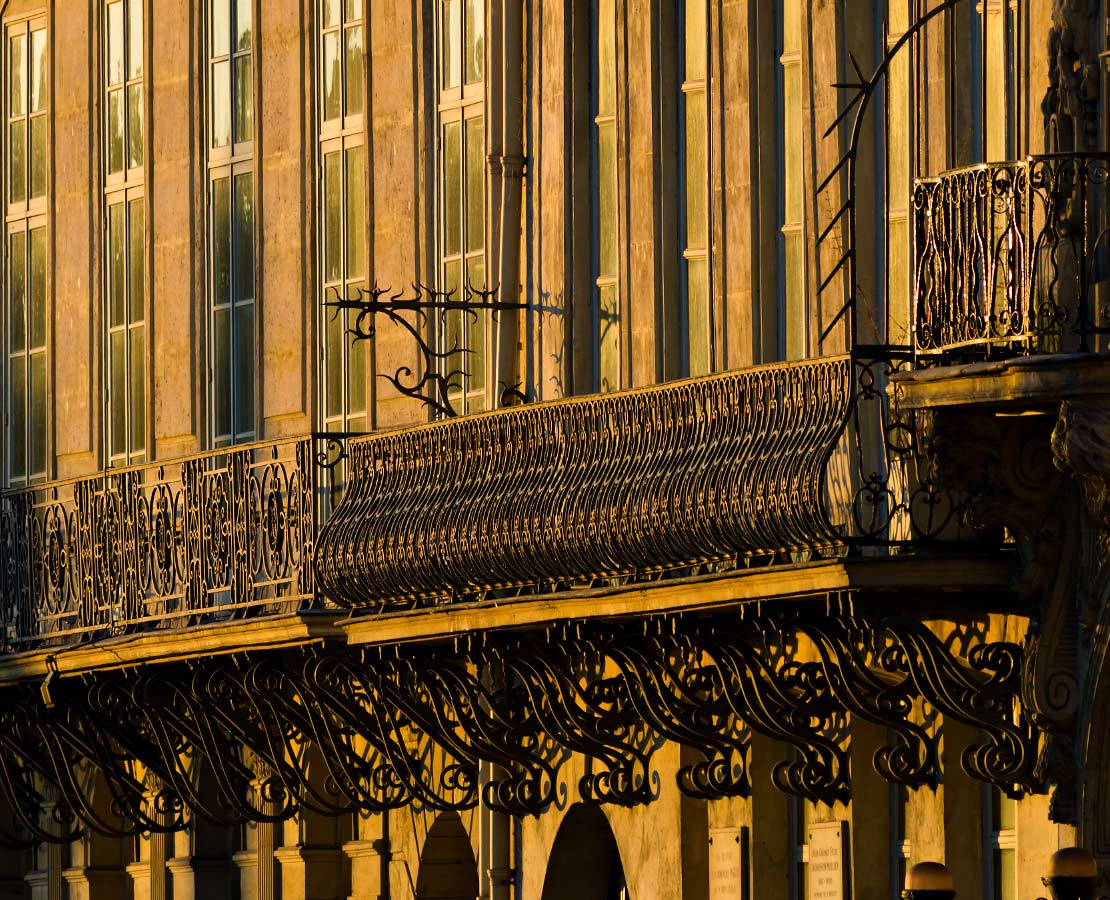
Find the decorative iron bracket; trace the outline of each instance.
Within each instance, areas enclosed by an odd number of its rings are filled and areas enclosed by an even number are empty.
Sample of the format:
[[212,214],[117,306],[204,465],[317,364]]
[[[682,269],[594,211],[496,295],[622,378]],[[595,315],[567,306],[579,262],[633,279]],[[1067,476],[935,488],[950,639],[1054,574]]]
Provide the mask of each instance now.
[[[528,308],[526,303],[499,300],[497,288],[481,289],[468,283],[460,290],[440,291],[418,282],[413,282],[410,293],[377,286],[368,289],[358,288],[358,298],[343,298],[332,288],[333,298],[323,303],[337,314],[349,314],[347,331],[357,340],[374,341],[377,334],[376,317],[380,315],[406,331],[415,342],[422,360],[419,373],[414,373],[410,366],[402,365],[392,374],[380,373],[401,395],[419,400],[440,417],[453,417],[458,414],[450,395],[461,388],[458,380],[466,374],[461,368],[450,368],[452,360],[474,352],[471,348],[462,346],[458,339],[448,348],[440,338],[440,332],[446,332],[447,315],[456,313],[472,322],[477,320],[480,312],[487,311],[494,314]],[[514,386],[504,385],[506,395],[518,396]]]

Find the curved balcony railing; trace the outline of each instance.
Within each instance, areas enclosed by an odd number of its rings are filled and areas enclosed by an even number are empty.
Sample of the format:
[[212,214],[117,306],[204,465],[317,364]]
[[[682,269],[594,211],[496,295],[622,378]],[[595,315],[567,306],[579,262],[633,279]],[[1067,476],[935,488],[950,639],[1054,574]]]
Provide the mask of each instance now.
[[289,611],[314,604],[311,560],[316,531],[317,495],[312,438],[245,445],[168,462],[106,471],[93,476],[0,493],[0,620],[3,649],[8,652],[46,643],[64,644],[132,631],[189,626],[262,612]]
[[960,361],[988,356],[1104,350],[1110,330],[1110,154],[1056,154],[1029,157],[1022,161],[979,165],[948,172],[937,178],[918,180],[915,185],[915,344],[919,357]]
[[471,597],[488,590],[589,583],[594,579],[657,572],[725,559],[825,550],[845,544],[843,529],[834,526],[827,468],[853,404],[853,363],[849,355],[789,364],[760,367],[624,393],[585,397],[492,412],[359,439],[350,443],[351,484],[344,500],[320,533],[315,572],[320,591],[340,604],[356,606]]

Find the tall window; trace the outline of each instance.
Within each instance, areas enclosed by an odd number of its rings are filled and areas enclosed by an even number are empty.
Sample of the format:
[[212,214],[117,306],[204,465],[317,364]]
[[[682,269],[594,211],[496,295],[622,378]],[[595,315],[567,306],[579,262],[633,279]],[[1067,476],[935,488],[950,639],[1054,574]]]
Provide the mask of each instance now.
[[107,437],[109,464],[116,465],[143,460],[146,448],[146,256],[144,184],[144,37],[142,0],[108,0],[104,7],[104,142],[107,268],[106,275],[106,326]]
[[985,895],[996,900],[1017,900],[1016,879],[1016,801],[1004,795],[997,788],[986,786],[985,791],[983,820],[984,830],[984,860],[987,869],[985,880]]
[[[484,74],[485,70],[484,7],[482,0],[438,0],[440,65],[439,102],[439,135],[440,289],[465,298],[468,289],[485,290],[485,159]],[[452,404],[460,411],[474,411],[484,406],[486,389],[486,315],[454,312],[448,314],[442,336],[441,352],[453,351],[445,362],[451,374]]]
[[1017,93],[1015,89],[1016,23],[1016,0],[978,0],[976,10],[980,18],[980,57],[982,98],[981,102],[984,152],[986,161],[999,161],[1016,158],[1017,152]]
[[[890,62],[887,79],[886,125],[885,129],[887,169],[885,203],[887,226],[886,258],[884,267],[886,275],[887,339],[890,343],[907,345],[910,341],[909,311],[910,307],[909,212],[911,192],[911,150],[913,143],[911,128],[913,113],[910,77],[912,59],[909,47],[904,47]],[[889,51],[909,28],[910,0],[888,0],[886,46]]]
[[209,416],[212,445],[219,446],[255,438],[255,306],[253,145],[254,135],[252,0],[211,0],[209,7],[207,108],[208,132],[208,219],[210,316],[209,323],[210,383]]
[[593,48],[592,57],[592,105],[593,123],[591,131],[592,192],[592,232],[593,316],[595,389],[603,392],[621,388],[621,332],[619,273],[619,233],[617,147],[617,99],[616,0],[594,0],[591,4]]
[[787,359],[800,359],[806,355],[807,314],[804,233],[804,192],[803,117],[801,75],[801,11],[798,0],[778,0],[780,13],[778,17],[780,50],[778,71],[779,165],[779,308],[779,352]]
[[5,291],[7,301],[6,332],[6,483],[22,483],[47,476],[47,246],[46,237],[47,121],[46,22],[40,17],[6,25],[4,45],[7,86],[7,192]]
[[706,87],[707,67],[706,0],[684,0],[684,39],[682,96],[683,118],[684,207],[682,211],[684,230],[683,263],[688,372],[692,375],[707,374],[713,366],[713,348],[709,269],[708,160],[707,95]]
[[[319,108],[320,134],[321,257],[323,302],[342,298],[357,299],[359,291],[367,286],[367,161],[364,134],[365,93],[363,0],[319,0],[320,46]],[[326,431],[363,431],[367,428],[366,349],[347,332],[352,322],[347,314],[322,306],[321,400]]]

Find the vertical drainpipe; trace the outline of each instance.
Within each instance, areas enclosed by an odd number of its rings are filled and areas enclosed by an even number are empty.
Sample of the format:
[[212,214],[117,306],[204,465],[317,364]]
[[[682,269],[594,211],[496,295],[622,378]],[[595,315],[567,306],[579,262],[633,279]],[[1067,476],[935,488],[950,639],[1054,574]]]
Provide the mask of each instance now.
[[[499,249],[497,281],[500,301],[517,302],[519,298],[521,241],[521,218],[524,164],[524,0],[501,0],[503,54],[501,104],[501,194],[499,208]],[[494,388],[500,406],[502,389],[516,386],[521,380],[519,361],[520,310],[499,312],[496,330],[497,351],[494,378]]]

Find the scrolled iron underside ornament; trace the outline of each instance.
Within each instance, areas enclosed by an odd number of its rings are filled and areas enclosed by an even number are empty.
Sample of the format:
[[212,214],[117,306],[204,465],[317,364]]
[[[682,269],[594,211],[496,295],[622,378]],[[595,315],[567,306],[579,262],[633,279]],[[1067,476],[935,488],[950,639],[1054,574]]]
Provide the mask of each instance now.
[[[939,763],[931,713],[968,723],[983,736],[962,754],[967,773],[1011,793],[1042,789],[1033,776],[1038,736],[1021,711],[1021,648],[1007,643],[975,643],[961,656],[922,624],[875,615],[828,615],[790,608],[750,616],[666,617],[626,624],[577,623],[542,632],[474,635],[457,645],[353,652],[321,649],[228,658],[55,680],[47,704],[37,693],[13,689],[0,700],[0,797],[14,813],[10,827],[0,826],[0,841],[70,840],[79,823],[114,835],[181,828],[191,814],[215,822],[280,821],[305,809],[329,815],[414,806],[438,810],[467,809],[480,802],[515,815],[539,814],[565,793],[564,765],[575,753],[590,760],[576,787],[583,801],[629,805],[651,802],[661,789],[653,758],[666,741],[689,747],[702,757],[677,768],[677,787],[688,796],[702,799],[748,795],[751,736],[756,733],[788,744],[792,753],[770,766],[778,789],[817,802],[845,801],[851,792],[848,744],[852,716],[881,725],[893,738],[873,755],[876,768],[886,779],[913,787],[936,783]],[[479,784],[481,763],[495,763],[491,779]]]

